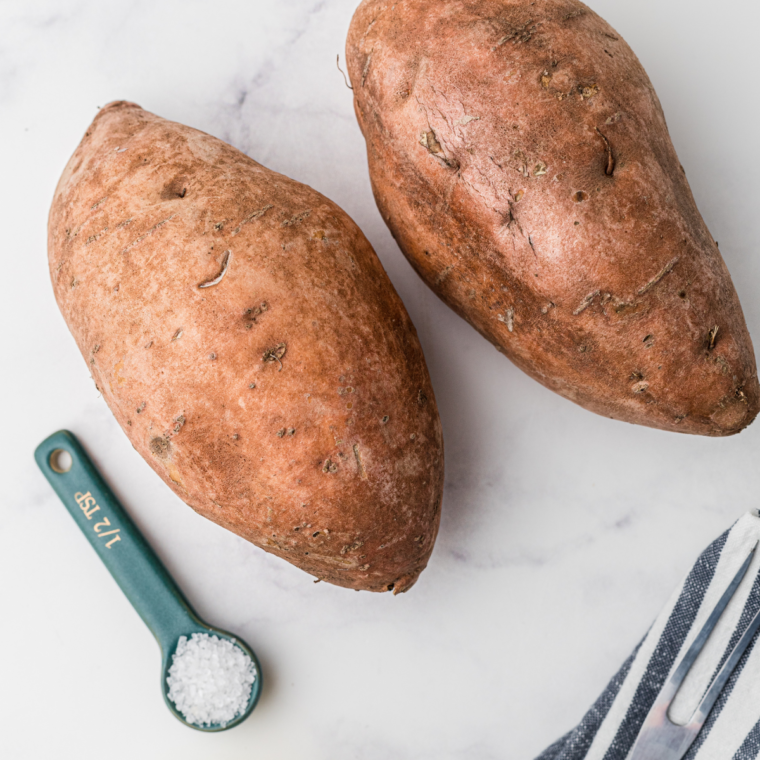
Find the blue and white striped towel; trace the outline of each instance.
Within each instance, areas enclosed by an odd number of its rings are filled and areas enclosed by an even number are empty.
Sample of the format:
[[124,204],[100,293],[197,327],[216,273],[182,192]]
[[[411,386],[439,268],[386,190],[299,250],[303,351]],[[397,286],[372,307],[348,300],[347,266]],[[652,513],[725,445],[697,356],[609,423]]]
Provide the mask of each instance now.
[[[648,633],[577,727],[544,751],[537,760],[626,760],[649,710],[681,654],[687,650],[721,596],[760,537],[760,513],[752,512],[744,516],[705,550],[658,617]],[[726,685],[700,733],[686,756],[686,760],[754,760],[760,756],[760,647],[755,636]],[[760,551],[759,547],[745,577],[683,685],[672,706],[670,716],[675,722],[685,723],[699,703],[709,684],[760,607]]]

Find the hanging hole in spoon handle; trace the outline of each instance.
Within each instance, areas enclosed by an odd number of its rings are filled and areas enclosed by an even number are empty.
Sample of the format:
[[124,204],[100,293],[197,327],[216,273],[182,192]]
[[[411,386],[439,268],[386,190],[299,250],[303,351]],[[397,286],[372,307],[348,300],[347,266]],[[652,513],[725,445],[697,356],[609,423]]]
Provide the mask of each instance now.
[[[196,614],[168,572],[103,479],[74,435],[64,430],[55,433],[38,446],[35,452],[35,460],[65,506],[125,594],[156,638],[161,649],[161,686],[165,702],[174,715],[185,724],[195,729],[212,732],[229,729],[243,721],[251,713],[261,695],[262,681],[261,668],[254,652],[245,642],[229,633],[206,625]],[[167,678],[181,636],[192,639],[193,634],[212,636],[232,642],[250,659],[250,672],[254,678],[247,702],[238,714],[231,718],[199,725],[186,719],[169,697]]]
[[63,474],[69,472],[73,463],[71,455],[66,449],[54,449],[51,453],[48,459],[51,469],[58,474]]

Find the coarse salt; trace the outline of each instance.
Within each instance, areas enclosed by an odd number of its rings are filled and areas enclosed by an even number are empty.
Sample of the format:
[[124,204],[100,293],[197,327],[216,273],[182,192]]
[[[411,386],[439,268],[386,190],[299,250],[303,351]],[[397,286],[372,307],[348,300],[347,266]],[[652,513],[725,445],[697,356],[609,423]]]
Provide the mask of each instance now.
[[168,697],[188,722],[200,726],[220,725],[224,727],[247,708],[256,674],[255,665],[245,651],[231,641],[214,635],[194,633],[189,640],[185,635],[179,638],[167,679],[169,687]]

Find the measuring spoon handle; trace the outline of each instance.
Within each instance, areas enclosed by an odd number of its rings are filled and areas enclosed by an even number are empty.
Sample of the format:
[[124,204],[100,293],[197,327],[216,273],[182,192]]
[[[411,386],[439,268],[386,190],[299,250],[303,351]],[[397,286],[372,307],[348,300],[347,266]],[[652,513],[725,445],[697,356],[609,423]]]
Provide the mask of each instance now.
[[[75,436],[70,431],[62,430],[50,436],[36,448],[35,457],[37,464],[116,581],[163,648],[176,640],[179,635],[200,622],[197,616],[174,581],[102,477]],[[68,452],[72,460],[70,468],[64,471],[59,464],[59,451]]]

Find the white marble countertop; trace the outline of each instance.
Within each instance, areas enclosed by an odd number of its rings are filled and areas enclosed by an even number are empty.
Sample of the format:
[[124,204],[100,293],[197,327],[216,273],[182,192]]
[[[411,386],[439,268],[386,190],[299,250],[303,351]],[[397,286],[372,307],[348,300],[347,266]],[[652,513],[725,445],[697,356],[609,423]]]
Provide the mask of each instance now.
[[[356,0],[108,0],[0,1],[0,219],[5,241],[2,247],[2,473],[0,681],[0,756],[15,760],[63,759],[366,760],[529,760],[576,723],[631,650],[699,551],[759,499],[760,422],[735,438],[716,440],[670,434],[601,419],[554,395],[521,373],[424,287],[395,245],[374,206],[351,95],[335,65]],[[176,498],[132,449],[97,392],[53,300],[46,264],[46,216],[57,177],[99,106],[119,98],[226,139],[269,167],[307,183],[344,206],[369,237],[404,301],[420,334],[438,399],[445,435],[447,476],[441,531],[431,563],[412,592],[398,597],[352,592],[321,583],[198,516]],[[760,104],[756,91],[758,6],[753,0],[592,0],[591,5],[616,27],[637,52],[653,80],[697,201],[735,280],[752,335],[760,337],[760,157],[756,137]],[[261,704],[243,726],[216,736],[190,731],[172,717],[161,700],[157,646],[35,466],[31,455],[38,441],[64,426],[77,433],[199,612],[207,621],[239,633],[258,651],[267,677]]]

